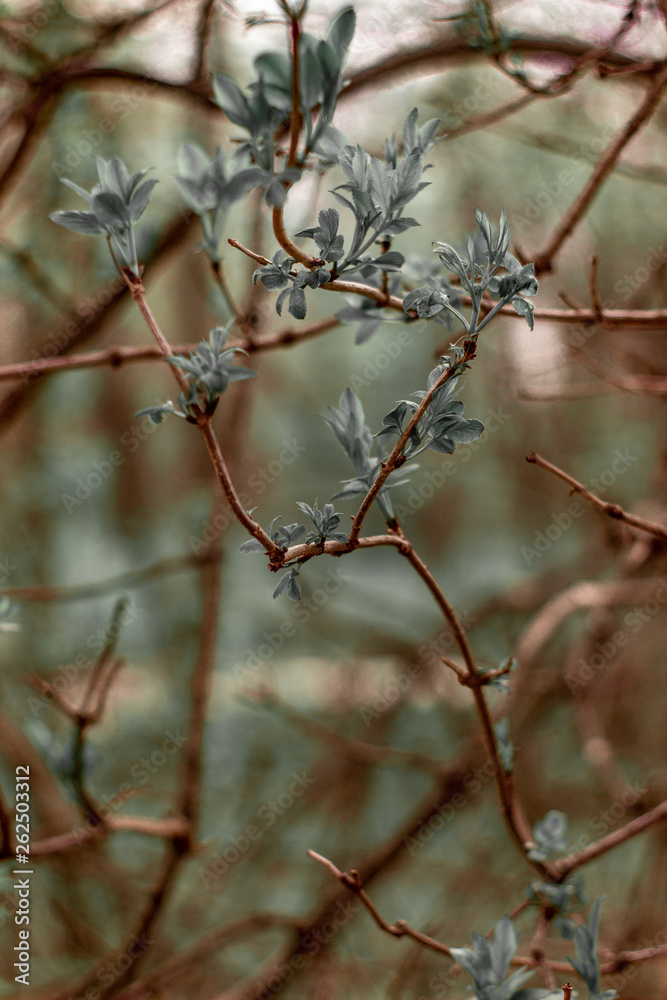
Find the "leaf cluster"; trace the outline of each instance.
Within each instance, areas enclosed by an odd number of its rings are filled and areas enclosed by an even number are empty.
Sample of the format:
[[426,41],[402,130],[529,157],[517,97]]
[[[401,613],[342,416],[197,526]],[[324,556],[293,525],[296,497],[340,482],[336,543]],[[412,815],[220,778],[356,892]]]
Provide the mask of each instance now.
[[284,203],[289,185],[299,178],[308,154],[313,153],[326,163],[335,162],[343,137],[331,124],[342,82],[342,68],[355,29],[356,17],[351,7],[343,9],[334,19],[324,40],[303,32],[299,34],[298,56],[299,64],[299,105],[305,128],[305,146],[296,166],[275,171],[276,131],[286,123],[292,110],[292,56],[279,52],[266,52],[257,57],[254,64],[256,79],[250,84],[247,94],[226,74],[216,74],[214,78],[214,93],[216,102],[232,122],[249,134],[239,147],[239,154],[247,156],[250,166],[241,171],[243,185],[263,188],[268,205],[280,208]]
[[457,386],[462,372],[466,365],[462,358],[462,351],[454,346],[451,357],[442,357],[440,362],[430,373],[427,380],[427,389],[412,393],[420,402],[409,399],[400,400],[396,405],[383,419],[383,428],[376,436],[393,433],[400,437],[418,409],[421,401],[446,372],[450,372],[450,377],[431,396],[427,407],[419,421],[412,429],[402,453],[406,459],[411,459],[427,448],[442,454],[453,454],[458,443],[468,443],[480,437],[485,428],[479,420],[465,418],[463,414],[464,404],[456,398],[458,394]]
[[[495,235],[484,211],[474,210],[479,232],[470,236],[465,247],[457,249],[446,243],[436,242],[433,249],[447,269],[459,276],[462,288],[471,296],[473,312],[470,324],[465,323],[469,338],[479,333],[504,304],[510,302],[518,314],[524,316],[532,331],[534,306],[523,297],[537,294],[538,284],[532,263],[522,265],[508,250],[512,234],[503,211],[501,215],[498,231]],[[485,292],[501,300],[482,321],[478,322],[483,297]],[[501,268],[507,271],[507,275],[498,277],[497,273]]]
[[598,957],[599,922],[602,898],[598,898],[592,906],[587,924],[577,924],[574,929],[574,938],[576,959],[568,958],[573,967],[585,981],[589,992],[589,1000],[614,1000],[618,995],[616,990],[610,989],[600,993],[600,971]]
[[191,422],[197,422],[197,418],[204,414],[209,415],[214,412],[219,398],[231,382],[255,377],[256,371],[232,363],[235,352],[247,354],[241,347],[225,347],[233,320],[225,327],[217,326],[210,332],[208,340],[203,339],[189,358],[177,355],[166,358],[169,363],[183,371],[190,385],[188,393],[180,393],[177,406],[170,402],[142,409],[136,415],[148,415],[155,424],[161,423],[167,413],[184,418]]
[[138,278],[139,272],[133,226],[147,207],[154,187],[159,182],[154,179],[143,181],[147,168],[130,175],[124,162],[118,156],[108,160],[95,156],[99,181],[89,193],[67,178],[61,178],[62,183],[86,200],[89,206],[89,211],[73,210],[57,211],[49,215],[52,221],[72,231],[86,235],[108,234],[113,249],[120,263],[131,270]]
[[523,984],[534,974],[536,970],[523,967],[518,969],[506,978],[512,960],[518,949],[518,940],[509,915],[505,915],[495,926],[493,940],[488,939],[473,932],[473,947],[451,948],[451,955],[468,973],[474,981],[476,1000],[555,1000],[562,995],[561,991],[553,992],[539,988],[523,988]]
[[[355,477],[343,481],[343,489],[334,494],[333,499],[345,499],[365,496],[371,488],[381,469],[382,456],[373,454],[374,440],[370,430],[366,425],[364,412],[360,401],[353,391],[348,388],[340,395],[339,408],[329,407],[329,416],[322,415],[347,455],[355,470]],[[405,478],[396,479],[393,471],[378,493],[376,500],[386,521],[393,521],[394,513],[388,491],[409,481]]]

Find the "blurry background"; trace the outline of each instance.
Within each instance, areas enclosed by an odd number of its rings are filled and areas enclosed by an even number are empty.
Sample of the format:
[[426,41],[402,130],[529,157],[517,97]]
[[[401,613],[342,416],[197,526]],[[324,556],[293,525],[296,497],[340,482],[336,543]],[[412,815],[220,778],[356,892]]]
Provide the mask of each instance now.
[[[270,598],[276,582],[261,557],[238,554],[245,535],[217,496],[206,451],[193,428],[172,419],[156,429],[134,412],[174,394],[172,373],[156,362],[74,369],[37,378],[0,372],[1,483],[0,582],[22,631],[1,635],[2,786],[11,804],[15,765],[31,764],[35,841],[86,825],[72,790],[73,723],[27,680],[32,673],[58,684],[78,704],[120,597],[128,604],[116,651],[123,661],[101,722],[89,731],[84,764],[88,790],[116,816],[167,817],[176,807],[207,568],[221,554],[222,577],[214,676],[204,739],[199,849],[182,866],[156,921],[137,987],[120,989],[119,996],[213,997],[246,980],[293,997],[463,997],[465,982],[446,977],[451,962],[412,943],[384,936],[324,869],[305,856],[308,848],[371,877],[370,896],[389,922],[402,918],[453,946],[467,944],[521,902],[532,877],[505,832],[485,760],[469,695],[438,660],[457,651],[422,583],[390,550],[312,561],[301,574],[304,603]],[[659,543],[602,516],[524,458],[533,449],[626,509],[665,524],[665,327],[583,325],[538,318],[534,331],[508,316],[493,323],[462,391],[467,413],[489,427],[480,442],[458,449],[446,478],[440,456],[426,452],[409,485],[396,492],[400,520],[466,624],[478,662],[493,668],[514,652],[520,659],[509,704],[519,792],[531,823],[556,808],[569,816],[568,849],[612,831],[666,796],[664,556]],[[104,243],[61,230],[47,219],[54,209],[83,207],[59,177],[89,188],[97,181],[93,154],[123,157],[131,170],[152,166],[160,182],[138,229],[149,301],[172,344],[194,344],[228,316],[173,176],[181,143],[228,147],[237,131],[210,100],[210,72],[224,71],[246,85],[257,53],[285,44],[282,25],[244,26],[256,3],[168,2],[144,17],[138,3],[47,2],[1,5],[3,150],[0,166],[0,360],[3,365],[119,345],[148,345],[148,333],[121,287]],[[485,209],[494,224],[504,208],[518,246],[532,261],[584,186],[596,162],[642,101],[655,62],[667,52],[666,22],[655,3],[633,4],[634,20],[597,73],[594,62],[556,96],[534,94],[475,47],[475,19],[452,21],[458,4],[356,2],[358,19],[336,125],[375,154],[413,106],[444,123],[427,188],[409,208],[422,224],[393,243],[408,257],[429,258],[432,240],[460,243],[473,228],[473,207]],[[260,377],[231,387],[215,418],[235,483],[260,522],[297,520],[296,500],[326,502],[351,472],[321,416],[351,384],[374,432],[396,400],[419,388],[451,337],[442,325],[403,323],[397,313],[361,346],[351,325],[246,361]],[[104,962],[138,924],[166,853],[161,838],[117,831],[104,840],[40,858],[32,884],[32,985],[21,996],[76,996],[84,980],[105,997]],[[539,287],[538,308],[590,309],[590,255],[599,254],[599,294],[606,309],[665,309],[665,103],[624,152]],[[665,830],[658,825],[582,870],[589,900],[606,892],[601,939],[612,951],[665,944]],[[537,89],[615,36],[628,6],[599,2],[497,3],[494,15],[518,39],[519,67]],[[224,268],[237,300],[248,303],[260,333],[296,325],[275,315],[273,295],[249,283],[254,264],[228,247]],[[252,196],[231,210],[227,234],[269,257],[276,248],[266,208]],[[287,200],[288,233],[311,224],[341,175],[304,180]],[[9,861],[0,889],[1,989],[13,995],[14,901]],[[624,998],[665,996],[665,958],[614,984]],[[344,304],[339,295],[308,295],[308,320],[329,316]],[[321,36],[335,9],[311,0],[306,29]],[[308,959],[303,969],[283,971],[297,941]],[[525,955],[533,922],[529,909],[517,921]],[[563,959],[573,948],[555,935],[548,955]],[[353,504],[337,502],[346,528]],[[504,694],[492,692],[492,706],[502,715]],[[443,822],[423,826],[439,803]]]

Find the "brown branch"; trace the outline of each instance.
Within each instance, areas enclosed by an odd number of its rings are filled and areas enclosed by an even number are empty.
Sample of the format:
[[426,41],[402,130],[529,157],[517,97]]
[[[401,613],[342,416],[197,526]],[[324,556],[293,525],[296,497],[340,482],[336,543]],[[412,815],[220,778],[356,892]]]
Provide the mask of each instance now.
[[585,500],[612,518],[623,521],[632,527],[650,534],[658,538],[664,542],[667,541],[667,530],[659,525],[628,513],[617,504],[601,500],[579,482],[559,468],[533,452],[527,456],[526,461],[537,465],[553,474],[568,484],[571,488],[571,492],[579,493]]
[[149,817],[129,816],[110,816],[102,819],[99,825],[88,824],[84,827],[72,828],[70,831],[32,842],[30,846],[30,856],[43,856],[62,853],[104,838],[113,833],[131,832],[153,837],[169,839],[187,836],[188,824],[183,818],[177,817],[160,820]]
[[[164,353],[157,347],[129,347],[119,346],[84,353],[53,358],[38,359],[34,361],[17,362],[0,367],[0,381],[30,378],[67,370],[108,366],[112,368],[119,368],[128,363],[132,363],[164,360]],[[175,354],[183,354],[196,350],[196,344],[183,344],[172,347]]]
[[350,874],[340,871],[331,861],[311,849],[307,851],[308,856],[327,867],[344,886],[356,895],[375,923],[381,930],[390,935],[396,937],[407,936],[437,952],[451,957],[451,952],[448,947],[435,939],[418,931],[405,921],[400,920],[393,924],[389,924],[381,915],[364,891],[362,882],[358,873],[353,870]]
[[[238,520],[247,531],[261,543],[272,558],[279,558],[282,550],[267,534],[261,526],[247,513],[240,500],[230,476],[227,466],[209,416],[201,414],[196,423],[205,441],[216,475],[228,502]],[[166,338],[162,332],[147,302],[142,281],[127,268],[121,268],[121,273],[151,332],[155,338],[164,356],[168,358],[173,356],[173,352]],[[173,373],[183,393],[189,395],[190,384],[179,367],[173,366]]]
[[438,778],[443,769],[442,761],[422,753],[410,751],[391,746],[378,745],[345,735],[313,719],[279,699],[273,690],[267,687],[263,687],[259,690],[243,688],[243,693],[250,703],[255,703],[276,711],[287,719],[294,728],[304,733],[310,738],[323,743],[354,762],[364,765],[385,764],[392,766],[414,768],[428,772]]
[[[354,282],[336,279],[319,286],[321,289],[353,294],[360,294],[373,300],[379,305],[403,312],[403,300],[396,296],[387,296],[380,289]],[[261,265],[266,265],[272,263],[269,259],[250,250],[237,240],[230,238],[227,242],[234,247]],[[312,267],[317,261],[313,258],[305,258],[302,262],[307,267]],[[291,256],[296,256],[293,252],[289,252]]]
[[580,851],[553,862],[552,866],[558,882],[562,882],[571,872],[582,865],[591,861],[640,833],[650,826],[667,818],[667,799],[651,810],[634,819],[619,829],[613,831]]
[[593,308],[595,312],[597,321],[601,323],[604,321],[604,314],[603,307],[599,292],[598,281],[598,277],[599,257],[596,255],[592,255],[591,260],[589,284],[589,292]]
[[[402,454],[412,432],[421,419],[429,405],[433,396],[455,374],[456,368],[446,368],[426,393],[396,443],[390,454],[381,464],[380,470],[370,489],[364,497],[360,506],[352,521],[352,526],[349,536],[350,542],[354,544],[358,539],[364,519],[390,474],[399,467],[405,460]],[[475,355],[475,341],[465,341],[462,362],[471,361]]]
[[122,590],[134,586],[146,583],[161,576],[198,568],[204,563],[217,558],[219,554],[216,548],[208,548],[201,552],[168,558],[139,569],[130,571],[108,579],[87,584],[60,587],[54,586],[22,586],[3,589],[0,594],[18,602],[40,602],[85,600],[94,598],[112,591]]
[[581,219],[620,155],[630,141],[643,125],[648,122],[657,107],[667,82],[667,67],[663,65],[638,108],[599,161],[588,182],[559,225],[544,250],[533,256],[537,274],[552,270],[552,260]]

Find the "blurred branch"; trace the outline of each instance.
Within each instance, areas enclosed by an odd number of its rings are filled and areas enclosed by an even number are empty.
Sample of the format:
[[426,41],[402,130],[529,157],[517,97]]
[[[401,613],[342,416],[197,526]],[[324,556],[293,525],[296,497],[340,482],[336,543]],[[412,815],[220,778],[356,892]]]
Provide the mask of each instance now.
[[663,581],[661,576],[634,580],[614,581],[580,581],[568,587],[547,602],[529,622],[516,643],[514,653],[520,669],[514,677],[513,689],[517,690],[522,676],[528,676],[530,669],[546,645],[569,615],[579,610],[601,606],[631,603],[645,595],[654,593]]
[[[85,343],[101,329],[107,321],[126,300],[128,292],[123,285],[112,293],[107,302],[83,320],[77,317],[75,330],[71,333],[66,332],[68,327],[54,340],[50,338],[37,347],[37,352],[47,357],[53,355],[57,357],[64,355],[67,350]],[[154,267],[160,263],[164,263],[175,250],[179,249],[189,235],[196,218],[191,212],[183,212],[165,227],[164,234],[147,257],[146,264]],[[11,389],[0,402],[0,428],[8,426],[19,414],[36,390],[39,373],[27,375],[22,386]],[[104,285],[102,291],[108,292],[108,288]],[[64,346],[58,346],[61,340]]]
[[18,602],[40,602],[85,600],[94,598],[112,591],[125,589],[149,582],[162,576],[198,568],[203,564],[219,558],[219,550],[215,548],[205,548],[202,552],[172,557],[155,563],[138,570],[131,570],[118,576],[88,584],[61,587],[53,586],[31,586],[4,588],[0,594]]
[[589,862],[640,833],[652,825],[667,818],[667,801],[663,801],[658,806],[634,819],[619,829],[613,831],[594,843],[573,854],[553,862],[557,882],[561,882],[573,871],[580,866]]
[[344,886],[356,895],[375,923],[381,930],[390,935],[396,937],[407,936],[439,953],[451,957],[451,951],[447,946],[428,936],[418,931],[405,921],[400,920],[393,924],[387,923],[373,904],[365,892],[358,872],[352,870],[350,874],[340,871],[331,861],[312,850],[308,850],[307,855],[322,864],[331,871],[340,882]]
[[667,530],[661,526],[626,512],[617,504],[601,500],[579,482],[559,468],[533,452],[527,456],[526,460],[550,472],[565,482],[571,487],[571,491],[579,494],[588,502],[612,518],[623,521],[632,527],[650,534],[667,543]]
[[300,712],[287,703],[280,700],[273,690],[266,688],[255,690],[243,689],[243,693],[248,702],[275,710],[293,726],[311,738],[332,747],[336,752],[362,765],[386,764],[393,766],[415,768],[426,771],[438,777],[443,769],[443,762],[431,756],[394,747],[378,745],[342,734]]
[[[642,102],[619,134],[602,156],[584,189],[560,222],[546,247],[536,254],[531,255],[537,274],[551,271],[553,259],[581,219],[620,155],[633,137],[649,120],[657,108],[659,102],[667,83],[667,65],[662,64]],[[527,258],[520,252],[519,256],[524,264]]]

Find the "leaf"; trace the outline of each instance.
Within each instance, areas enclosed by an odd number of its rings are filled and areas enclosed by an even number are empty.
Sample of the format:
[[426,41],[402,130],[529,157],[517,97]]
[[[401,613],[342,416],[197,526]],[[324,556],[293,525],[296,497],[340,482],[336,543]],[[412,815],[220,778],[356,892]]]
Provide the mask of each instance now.
[[525,318],[530,330],[534,330],[534,305],[521,297],[516,297],[511,299],[511,304],[517,313]]
[[304,319],[306,315],[307,309],[305,293],[301,287],[294,285],[291,290],[289,297],[288,311],[295,319]]
[[56,211],[49,216],[52,221],[70,230],[81,234],[90,235],[98,235],[105,232],[103,227],[91,212],[73,210],[71,211]]
[[403,310],[407,314],[412,310],[416,311],[419,318],[428,319],[442,312],[449,300],[448,296],[440,290],[427,286],[415,289],[405,295],[403,301]]
[[301,599],[301,587],[295,578],[298,572],[298,567],[291,567],[281,578],[278,584],[275,588],[272,595],[274,599],[285,591],[290,600],[297,601]]
[[344,7],[337,15],[334,19],[328,32],[326,40],[335,53],[341,66],[347,52],[355,31],[356,25],[356,15],[353,7]]
[[153,189],[158,182],[157,178],[146,181],[137,188],[132,196],[130,206],[130,210],[132,221],[137,221],[143,213],[149,202]]
[[213,84],[215,100],[225,113],[231,122],[249,130],[251,118],[247,100],[235,82],[224,74],[218,73],[214,75]]
[[106,228],[116,228],[121,229],[127,226],[130,220],[127,208],[121,196],[112,191],[101,191],[93,195],[92,202],[92,210],[99,222]]
[[87,201],[89,205],[92,200],[91,194],[86,191],[77,184],[66,178],[60,178],[61,182]]
[[503,769],[507,775],[512,773],[513,765],[514,748],[509,738],[509,720],[503,717],[494,727],[498,748],[499,755]]
[[510,963],[518,948],[518,941],[510,917],[506,915],[496,924],[492,949],[492,964],[494,973],[498,982],[502,982],[507,972]]
[[368,262],[369,265],[377,267],[384,271],[394,271],[399,270],[405,262],[404,256],[397,251],[389,250],[380,256]]
[[253,538],[239,546],[239,552],[246,554],[257,552],[265,552],[265,548],[258,539]]
[[393,220],[382,228],[382,233],[388,236],[394,236],[399,235],[411,228],[420,226],[419,222],[413,218],[409,217],[400,217]]

